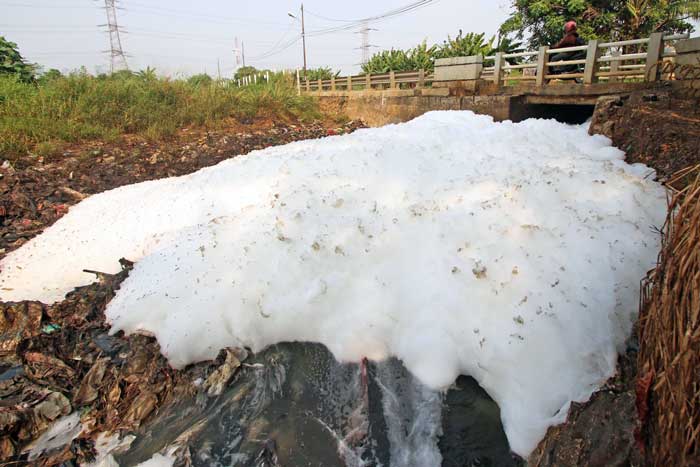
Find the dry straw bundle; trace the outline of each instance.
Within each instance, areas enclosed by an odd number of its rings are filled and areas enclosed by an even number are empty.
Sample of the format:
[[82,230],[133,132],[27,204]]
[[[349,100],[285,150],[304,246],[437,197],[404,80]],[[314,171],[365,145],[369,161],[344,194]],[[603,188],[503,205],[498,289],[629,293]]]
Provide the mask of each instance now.
[[663,230],[662,247],[657,268],[649,273],[642,285],[639,331],[640,345],[638,360],[639,376],[637,388],[637,404],[642,424],[641,439],[647,449],[647,459],[654,465],[675,466],[700,465],[700,190],[700,165],[680,171],[667,184],[671,191],[668,217]]

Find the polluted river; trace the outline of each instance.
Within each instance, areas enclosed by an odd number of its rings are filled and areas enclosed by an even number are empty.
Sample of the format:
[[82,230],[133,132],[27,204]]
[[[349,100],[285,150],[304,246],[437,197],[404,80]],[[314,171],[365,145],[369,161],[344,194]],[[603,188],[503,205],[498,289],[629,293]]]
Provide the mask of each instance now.
[[[587,127],[544,120],[498,123],[470,112],[431,112],[410,122],[255,151],[184,176],[130,185],[89,197],[73,207],[63,218],[0,262],[0,302],[34,300],[57,305],[72,289],[93,283],[95,270],[107,275],[120,273],[125,257],[133,266],[103,310],[110,335],[97,333],[100,362],[130,362],[109,340],[125,335],[154,337],[170,371],[195,389],[159,405],[139,426],[96,435],[94,466],[171,465],[258,466],[517,466],[537,445],[549,427],[563,422],[572,401],[585,401],[615,370],[616,359],[631,331],[639,292],[639,280],[654,264],[666,209],[665,192],[644,165],[624,163],[624,155],[603,136],[588,136]],[[89,408],[68,411],[52,425],[51,434],[33,445],[30,456],[76,440],[86,431]],[[94,381],[106,372],[96,362],[90,372]]]

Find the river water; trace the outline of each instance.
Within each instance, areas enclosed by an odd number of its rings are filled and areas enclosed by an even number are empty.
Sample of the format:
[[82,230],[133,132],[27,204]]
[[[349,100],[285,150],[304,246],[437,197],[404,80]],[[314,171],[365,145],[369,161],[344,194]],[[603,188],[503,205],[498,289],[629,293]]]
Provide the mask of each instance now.
[[143,428],[128,452],[117,457],[119,465],[134,465],[170,448],[187,446],[185,457],[195,466],[352,466],[520,466],[510,453],[497,406],[472,378],[460,377],[452,388],[444,393],[429,389],[410,375],[400,361],[393,359],[380,362],[339,363],[322,344],[277,344],[247,360],[234,383],[220,396],[212,398],[202,394],[163,409],[153,421]]

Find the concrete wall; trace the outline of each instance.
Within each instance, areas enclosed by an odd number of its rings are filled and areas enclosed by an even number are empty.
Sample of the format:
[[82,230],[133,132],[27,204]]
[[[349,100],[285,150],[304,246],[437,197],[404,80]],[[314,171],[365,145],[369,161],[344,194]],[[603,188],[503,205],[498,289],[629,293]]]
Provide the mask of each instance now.
[[679,41],[675,46],[677,54],[675,62],[680,65],[689,65],[696,66],[700,65],[700,37],[693,38],[683,41]]
[[377,126],[408,121],[430,111],[437,110],[471,110],[477,113],[491,115],[498,121],[510,119],[511,111],[510,107],[511,97],[495,95],[491,96],[470,96],[450,95],[450,90],[446,88],[441,89],[404,90],[369,91],[357,91],[350,93],[340,93],[324,92],[319,97],[321,108],[328,111],[345,114],[352,119],[360,119],[370,126]]
[[434,83],[432,88],[418,89],[395,89],[360,91],[334,91],[314,92],[324,110],[346,115],[352,119],[360,119],[370,126],[377,126],[408,121],[432,110],[471,110],[480,114],[490,115],[497,121],[510,120],[519,121],[529,118],[555,118],[575,124],[578,111],[589,116],[599,97],[614,94],[626,94],[633,91],[658,87],[660,83],[616,83],[587,85],[569,84],[539,87],[533,85],[500,87],[491,82],[479,80]]

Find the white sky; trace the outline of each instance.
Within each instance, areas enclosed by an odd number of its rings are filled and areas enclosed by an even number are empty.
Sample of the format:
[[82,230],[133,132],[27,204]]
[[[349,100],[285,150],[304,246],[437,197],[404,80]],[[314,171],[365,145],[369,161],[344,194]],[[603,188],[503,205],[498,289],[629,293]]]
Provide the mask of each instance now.
[[[245,42],[246,64],[262,68],[301,68],[302,50],[300,42],[279,53],[263,59],[254,58],[269,51],[277,44],[284,44],[300,33],[300,23],[286,15],[290,11],[298,16],[300,4],[297,0],[208,0],[204,1],[170,0],[119,0],[119,24],[128,32],[122,35],[123,48],[128,55],[129,68],[137,70],[151,65],[164,75],[186,75],[205,72],[216,75],[218,58],[223,75],[230,75],[235,68],[234,47],[235,36]],[[109,63],[108,58],[103,52],[109,47],[108,36],[98,25],[105,23],[104,0],[0,0],[0,34],[19,45],[21,53],[29,60],[50,68],[66,71],[85,65],[90,71],[107,71]],[[369,25],[379,30],[370,32],[370,43],[384,48],[413,46],[426,38],[429,43],[440,42],[449,34],[456,35],[459,29],[493,35],[502,21],[508,16],[510,0],[437,0],[432,4],[395,18]],[[361,36],[354,30],[307,38],[308,67],[329,66],[347,73],[359,71]],[[409,4],[412,0],[353,1],[305,0],[307,32],[344,24],[321,19],[313,14],[335,19],[355,19],[376,15]]]

